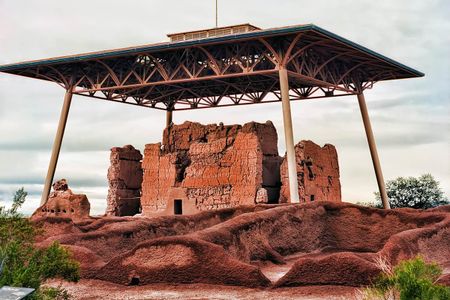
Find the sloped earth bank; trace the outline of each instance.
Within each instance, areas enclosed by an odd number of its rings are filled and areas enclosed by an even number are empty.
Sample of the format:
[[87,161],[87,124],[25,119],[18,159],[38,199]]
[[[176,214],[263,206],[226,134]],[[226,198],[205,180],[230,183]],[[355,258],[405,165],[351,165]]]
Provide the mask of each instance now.
[[315,286],[332,285],[357,287],[369,284],[380,271],[376,264],[376,259],[382,257],[393,264],[421,253],[426,260],[434,260],[444,268],[443,283],[447,282],[450,271],[450,206],[424,211],[409,209],[382,210],[345,203],[317,202],[305,204],[276,206],[272,205],[245,206],[232,209],[205,212],[190,216],[172,216],[152,218],[135,217],[121,218],[107,217],[89,219],[75,223],[68,219],[54,218],[37,220],[46,230],[37,245],[45,245],[56,239],[69,248],[81,263],[83,279],[88,279],[89,284],[106,281],[122,285],[171,284],[195,284],[230,285],[261,289],[271,287],[284,290],[296,286]]

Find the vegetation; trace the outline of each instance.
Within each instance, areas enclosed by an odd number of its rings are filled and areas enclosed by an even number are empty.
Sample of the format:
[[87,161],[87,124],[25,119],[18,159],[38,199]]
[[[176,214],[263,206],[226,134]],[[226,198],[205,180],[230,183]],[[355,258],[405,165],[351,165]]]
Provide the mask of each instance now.
[[442,271],[436,263],[427,264],[422,257],[418,256],[412,259],[403,261],[393,269],[385,260],[379,260],[378,264],[383,271],[382,275],[378,278],[373,286],[363,291],[361,298],[365,300],[373,300],[378,299],[393,300],[397,299],[404,300],[446,300],[450,299],[450,288],[435,283],[442,273]]
[[[386,184],[387,194],[390,202],[391,208],[396,208],[407,207],[419,209],[425,209],[442,205],[448,204],[448,200],[446,199],[442,190],[439,185],[439,182],[434,179],[432,175],[428,174],[424,174],[417,178],[415,177],[399,177],[393,180],[389,180]],[[381,200],[380,195],[377,191],[375,194],[378,202],[375,207],[381,207]]]
[[25,200],[27,194],[22,187],[14,194],[13,203],[10,209],[0,206],[0,286],[7,285],[12,286],[33,288],[37,291],[28,299],[68,299],[69,297],[66,291],[59,288],[40,288],[41,284],[47,279],[54,278],[59,278],[71,281],[79,281],[79,263],[70,258],[70,253],[56,242],[52,244],[47,248],[38,249],[34,245],[34,240],[39,231],[29,220],[17,212]]

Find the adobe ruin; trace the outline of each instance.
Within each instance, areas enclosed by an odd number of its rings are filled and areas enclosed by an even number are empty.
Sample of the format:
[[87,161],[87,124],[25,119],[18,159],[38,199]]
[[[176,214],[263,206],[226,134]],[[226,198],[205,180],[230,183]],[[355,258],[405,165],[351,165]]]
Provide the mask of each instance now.
[[123,147],[115,147],[111,149],[110,160],[111,165],[108,170],[108,179],[109,187],[107,199],[107,204],[106,215],[121,216],[131,216],[140,212],[140,201],[142,178],[142,171],[141,164],[142,156],[139,150],[136,150],[132,145],[127,145]]
[[[137,213],[139,196],[143,215],[151,216],[156,215],[191,214],[201,211],[264,203],[272,204],[289,202],[286,166],[284,160],[278,153],[278,139],[276,130],[271,121],[264,123],[249,122],[243,125],[203,124],[192,122],[186,122],[180,125],[172,125],[165,129],[162,143],[148,144],[145,147],[141,170],[139,159],[143,157],[131,145],[123,148],[113,148],[111,154],[111,166],[108,173],[109,186],[107,215],[130,215]],[[338,160],[336,149],[331,145],[319,146],[310,141],[301,141],[296,147],[298,181],[300,200],[305,201],[325,200],[332,201],[341,201]],[[127,153],[134,153],[131,160]],[[133,182],[132,187],[126,182]],[[124,211],[123,207],[131,208]]]
[[[319,200],[322,201],[341,201],[341,190],[338,158],[336,148],[330,144],[326,144],[322,147],[311,141],[302,141],[295,145],[295,150],[297,174],[299,198],[302,202]],[[280,203],[290,202],[289,188],[289,184],[286,159],[284,158],[281,167],[281,180]]]
[[69,187],[66,179],[62,179],[55,182],[52,186],[54,191],[50,193],[47,202],[41,206],[33,213],[32,218],[49,217],[61,217],[70,218],[73,220],[81,220],[79,219],[89,218],[90,208],[90,204],[86,195],[84,194],[74,194]]
[[254,204],[259,189],[265,189],[267,196],[260,202],[271,203],[277,203],[280,184],[279,167],[281,162],[277,148],[277,136],[275,128],[271,122],[261,124],[253,122],[242,125],[228,125],[218,124],[202,125],[198,123],[186,122],[180,125],[173,125],[165,130],[162,147],[160,143],[146,145],[144,155],[143,165],[144,173],[141,202],[143,215],[162,214],[191,214],[199,211],[232,207],[237,205]]

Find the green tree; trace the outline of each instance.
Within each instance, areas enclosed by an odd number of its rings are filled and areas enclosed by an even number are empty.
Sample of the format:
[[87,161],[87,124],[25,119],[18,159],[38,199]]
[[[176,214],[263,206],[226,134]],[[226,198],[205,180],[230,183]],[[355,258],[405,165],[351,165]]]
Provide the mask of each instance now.
[[32,224],[29,219],[24,217],[17,211],[24,202],[27,194],[22,187],[14,194],[13,203],[10,209],[0,206],[0,286],[6,285],[22,287],[29,287],[37,290],[29,299],[67,299],[67,293],[59,289],[46,289],[40,288],[42,282],[50,278],[59,278],[71,281],[79,281],[79,264],[70,257],[70,253],[56,242],[52,243],[48,248],[35,248],[34,243],[37,234],[39,234],[39,229]]
[[[442,190],[439,185],[439,182],[434,179],[432,175],[428,174],[424,174],[417,178],[415,177],[399,177],[393,180],[387,181],[386,186],[387,194],[392,208],[396,208],[407,207],[419,209],[424,209],[438,206],[448,204],[448,200],[446,199]],[[375,196],[379,204],[381,204],[380,194],[376,191]]]

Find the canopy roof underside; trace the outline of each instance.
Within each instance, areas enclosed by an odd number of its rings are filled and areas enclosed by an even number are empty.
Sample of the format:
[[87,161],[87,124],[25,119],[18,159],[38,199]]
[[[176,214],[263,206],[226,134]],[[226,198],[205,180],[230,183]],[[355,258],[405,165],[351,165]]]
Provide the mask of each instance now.
[[166,110],[177,110],[280,101],[278,69],[283,68],[288,70],[291,100],[326,97],[354,94],[372,86],[376,82],[386,80],[420,77],[424,74],[334,34],[314,25],[301,25],[289,27],[253,31],[247,33],[179,42],[164,43],[84,54],[0,66],[0,71],[13,74],[55,82],[76,94],[113,101]]

